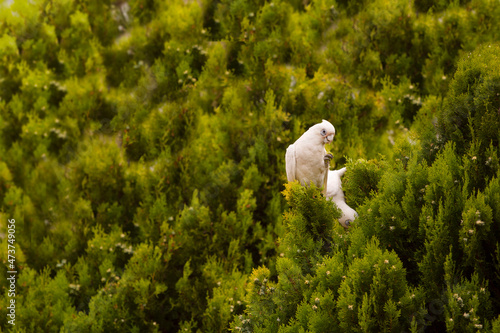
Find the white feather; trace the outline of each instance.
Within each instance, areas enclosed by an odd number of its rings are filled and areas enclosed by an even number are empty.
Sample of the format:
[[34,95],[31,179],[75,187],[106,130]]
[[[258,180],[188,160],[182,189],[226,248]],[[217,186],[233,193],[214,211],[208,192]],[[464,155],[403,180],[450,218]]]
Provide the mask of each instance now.
[[332,124],[325,120],[323,122],[315,125],[310,128],[293,144],[288,147],[286,154],[286,169],[288,181],[299,180],[302,185],[306,186],[312,182],[318,187],[324,187],[324,182],[328,169],[325,165],[324,159],[326,152],[324,147],[325,143],[330,143],[335,134],[335,129]]
[[339,221],[344,227],[348,227],[351,222],[355,220],[358,215],[355,210],[346,204],[343,190],[342,189],[341,177],[345,174],[346,168],[343,168],[339,170],[330,170],[328,177],[327,193],[326,195],[328,199],[335,203],[338,208],[342,211],[342,215],[339,219]]
[[286,170],[287,178],[288,182],[292,182],[296,180],[296,165],[295,148],[293,144],[292,144],[287,148],[285,156],[286,160]]

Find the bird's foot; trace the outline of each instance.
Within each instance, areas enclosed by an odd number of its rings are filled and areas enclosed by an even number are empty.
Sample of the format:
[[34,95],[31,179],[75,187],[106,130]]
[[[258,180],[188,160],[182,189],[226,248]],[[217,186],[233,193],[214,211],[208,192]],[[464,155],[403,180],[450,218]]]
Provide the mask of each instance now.
[[329,163],[330,161],[333,157],[333,155],[328,153],[328,154],[325,155],[324,158],[325,163]]
[[331,154],[326,154],[324,157],[324,164],[327,169],[329,168],[330,161],[333,157],[333,155]]

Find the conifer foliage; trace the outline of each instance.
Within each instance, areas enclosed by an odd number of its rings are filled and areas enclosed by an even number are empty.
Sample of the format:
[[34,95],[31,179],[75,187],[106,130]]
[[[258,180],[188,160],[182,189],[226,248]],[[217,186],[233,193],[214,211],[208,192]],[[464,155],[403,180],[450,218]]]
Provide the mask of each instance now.
[[[0,2],[0,241],[0,330],[18,332],[389,332],[500,332],[500,57],[500,6],[493,0],[450,1],[236,0],[132,0],[126,1],[14,0]],[[340,211],[321,194],[321,189],[286,182],[284,155],[288,146],[321,118],[332,122],[337,132],[333,144],[326,147],[333,156],[331,169],[348,168],[342,179],[346,200],[360,215],[346,231],[338,222]],[[16,268],[15,326],[9,321],[8,266]],[[15,261],[8,257],[8,220],[15,219]]]

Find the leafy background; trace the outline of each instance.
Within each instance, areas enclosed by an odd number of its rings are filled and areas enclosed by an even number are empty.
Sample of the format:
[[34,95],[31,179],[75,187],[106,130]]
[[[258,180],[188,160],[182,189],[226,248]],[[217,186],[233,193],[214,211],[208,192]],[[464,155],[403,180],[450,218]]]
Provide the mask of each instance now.
[[[449,1],[219,0],[126,1],[16,0],[0,4],[0,214],[1,264],[0,328],[20,332],[278,332],[444,332],[500,331],[500,192],[498,148],[500,133],[500,8],[494,0]],[[284,156],[286,147],[320,119],[328,119],[338,131],[330,150],[333,154],[332,168],[348,167],[342,183],[348,203],[360,213],[357,222],[347,231],[337,224],[338,212],[317,190],[286,183]],[[7,323],[7,219],[16,219],[16,326]]]

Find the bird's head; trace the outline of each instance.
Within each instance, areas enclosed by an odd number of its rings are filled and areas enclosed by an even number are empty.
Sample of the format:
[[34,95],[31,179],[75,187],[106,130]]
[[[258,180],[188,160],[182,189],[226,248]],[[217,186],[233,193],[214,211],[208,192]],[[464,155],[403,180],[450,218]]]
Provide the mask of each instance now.
[[333,125],[329,122],[323,119],[322,123],[315,125],[315,128],[317,125],[317,130],[318,130],[324,144],[332,142],[335,135],[335,129]]

